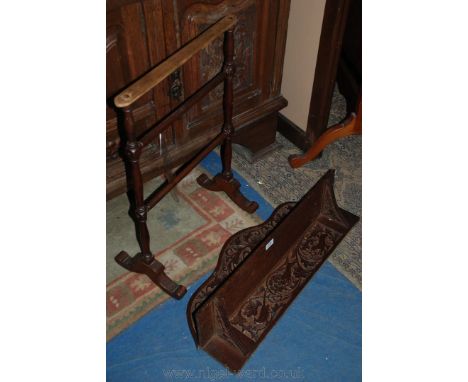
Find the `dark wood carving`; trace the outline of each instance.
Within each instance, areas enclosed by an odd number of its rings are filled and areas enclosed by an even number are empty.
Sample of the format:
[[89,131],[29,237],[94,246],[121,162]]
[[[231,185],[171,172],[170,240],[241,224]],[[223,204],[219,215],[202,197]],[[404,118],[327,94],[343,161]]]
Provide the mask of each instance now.
[[[205,31],[192,41],[121,92],[114,100],[115,106],[122,110],[123,126],[125,133],[125,156],[131,193],[132,215],[135,222],[138,241],[141,251],[132,258],[124,251],[120,252],[115,259],[120,265],[130,271],[145,274],[164,291],[174,298],[181,299],[186,292],[186,288],[176,283],[165,274],[163,265],[153,257],[150,247],[150,238],[147,226],[147,213],[168,193],[210,152],[221,143],[222,172],[210,180],[205,174],[198,178],[199,184],[213,191],[223,191],[241,208],[252,213],[258,208],[258,204],[247,200],[239,191],[239,183],[234,177],[231,169],[232,149],[232,137],[234,133],[234,127],[232,123],[233,107],[233,80],[235,69],[233,58],[234,54],[234,41],[233,32],[237,19],[233,14],[223,18]],[[143,191],[144,180],[141,173],[140,158],[144,147],[150,145],[155,137],[161,137],[170,127],[174,120],[185,113],[212,90],[223,81],[223,99],[224,123],[220,133],[213,139],[195,156],[167,178],[166,182],[145,199]],[[139,135],[136,131],[132,106],[145,96],[181,66],[214,41],[220,35],[224,35],[224,62],[221,71],[158,123]]]
[[187,312],[188,323],[196,344],[233,371],[237,373],[295,298],[359,218],[338,207],[334,196],[333,187],[334,170],[329,170],[299,202],[290,202],[280,205],[266,222],[258,226],[246,229],[235,234],[224,245],[214,272],[193,295],[188,305]]
[[[236,71],[233,80],[234,87],[237,93],[247,90],[252,84],[253,79],[252,74],[255,41],[253,32],[255,27],[255,7],[250,7],[239,14],[239,20],[234,30],[235,47],[234,60],[236,67]],[[205,82],[213,77],[222,68],[222,54],[223,40],[220,38],[201,52],[200,78]],[[223,92],[222,86],[219,86],[206,97],[202,103],[202,108],[203,112],[209,106],[221,101]],[[201,24],[199,28],[200,32],[206,29],[207,25]]]

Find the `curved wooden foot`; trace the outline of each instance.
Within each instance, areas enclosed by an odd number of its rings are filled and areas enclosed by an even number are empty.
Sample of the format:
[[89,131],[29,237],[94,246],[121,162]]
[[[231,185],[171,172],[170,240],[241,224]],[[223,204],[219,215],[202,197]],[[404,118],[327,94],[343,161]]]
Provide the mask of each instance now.
[[218,174],[211,179],[209,179],[207,175],[203,174],[197,178],[197,183],[201,186],[211,191],[224,191],[229,198],[238,206],[245,211],[249,213],[252,213],[256,211],[258,207],[258,203],[249,200],[239,191],[240,183],[233,177],[229,179],[224,178],[222,174]]
[[318,140],[311,146],[307,152],[301,155],[293,155],[289,156],[288,160],[291,167],[296,168],[300,167],[316,158],[321,153],[324,148],[338,139],[344,137],[361,133],[361,126],[358,122],[358,118],[354,112],[343,123],[335,125],[326,130],[326,132],[320,136]]
[[122,251],[115,258],[117,263],[129,271],[147,275],[153,282],[172,297],[178,300],[184,296],[187,290],[184,286],[176,283],[165,274],[164,267],[160,262],[153,258],[150,263],[146,263],[142,254],[140,252],[132,258],[126,252]]

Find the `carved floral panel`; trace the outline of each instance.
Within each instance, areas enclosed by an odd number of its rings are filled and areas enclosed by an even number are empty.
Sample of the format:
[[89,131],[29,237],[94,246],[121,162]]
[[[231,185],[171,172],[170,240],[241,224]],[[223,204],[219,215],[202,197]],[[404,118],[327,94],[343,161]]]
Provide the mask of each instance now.
[[[234,30],[234,60],[236,67],[236,71],[234,77],[234,88],[236,92],[246,89],[251,86],[253,79],[253,67],[255,39],[255,20],[256,10],[254,4],[237,15],[239,20]],[[204,83],[216,75],[221,70],[223,63],[223,36],[221,36],[201,52],[200,63],[200,74],[201,82]],[[220,84],[203,99],[202,104],[202,110],[222,99],[223,91],[223,84]],[[205,24],[199,24],[199,31],[200,33],[210,26]]]

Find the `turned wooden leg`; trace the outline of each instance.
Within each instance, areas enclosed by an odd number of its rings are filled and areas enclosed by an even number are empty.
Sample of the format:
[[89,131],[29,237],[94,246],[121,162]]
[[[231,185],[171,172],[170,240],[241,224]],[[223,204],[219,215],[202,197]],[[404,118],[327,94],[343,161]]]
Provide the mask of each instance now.
[[168,277],[164,272],[164,265],[157,261],[154,257],[150,249],[150,237],[147,225],[147,216],[148,208],[144,202],[143,183],[139,162],[142,148],[142,144],[136,140],[135,134],[133,117],[130,109],[125,109],[124,114],[125,118],[124,123],[127,139],[125,150],[125,157],[129,172],[129,178],[132,195],[132,214],[136,227],[138,241],[141,252],[136,255],[132,258],[125,252],[120,252],[115,258],[117,263],[128,270],[133,272],[145,274],[157,285],[163,290],[174,298],[181,299],[186,292],[186,288],[177,284]]
[[362,130],[362,116],[361,101],[359,101],[358,114],[353,113],[342,123],[333,126],[327,129],[311,147],[303,154],[289,156],[288,160],[291,167],[296,168],[300,167],[316,158],[321,153],[325,147],[334,142],[338,139],[347,136],[361,134]]
[[198,184],[203,187],[212,191],[223,191],[238,206],[249,213],[253,213],[258,207],[257,203],[253,201],[249,201],[240,191],[240,183],[233,177],[231,165],[232,157],[232,137],[234,133],[234,128],[232,123],[233,105],[233,79],[235,68],[233,58],[234,51],[233,28],[225,32],[224,52],[225,58],[223,70],[225,76],[223,102],[224,118],[223,133],[225,137],[221,147],[222,172],[210,180],[205,174],[200,175],[197,179]]

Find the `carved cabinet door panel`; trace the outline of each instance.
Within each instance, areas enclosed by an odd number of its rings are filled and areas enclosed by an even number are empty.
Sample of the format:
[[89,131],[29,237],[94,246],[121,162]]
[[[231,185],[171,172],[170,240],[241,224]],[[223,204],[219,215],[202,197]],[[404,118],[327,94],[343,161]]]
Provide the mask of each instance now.
[[[285,36],[285,30],[277,27],[281,12],[285,13],[286,23],[289,6],[289,1],[277,0],[177,0],[178,28],[182,45],[188,42],[219,19],[231,13],[235,13],[239,20],[234,32],[236,73],[234,79],[235,98],[234,113],[234,124],[238,127],[247,123],[262,113],[262,106],[266,109],[273,99],[279,96],[279,88],[283,56],[277,52],[277,45],[283,43],[276,38],[279,33]],[[183,67],[183,79],[185,94],[190,95],[220,71],[223,61],[223,38],[219,38]],[[184,121],[185,135],[191,138],[202,134],[214,136],[222,122],[222,109],[221,104],[223,87],[222,83],[202,101],[190,111]]]

